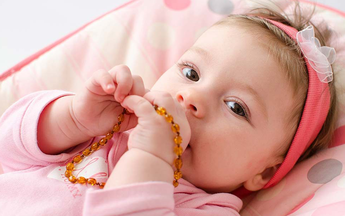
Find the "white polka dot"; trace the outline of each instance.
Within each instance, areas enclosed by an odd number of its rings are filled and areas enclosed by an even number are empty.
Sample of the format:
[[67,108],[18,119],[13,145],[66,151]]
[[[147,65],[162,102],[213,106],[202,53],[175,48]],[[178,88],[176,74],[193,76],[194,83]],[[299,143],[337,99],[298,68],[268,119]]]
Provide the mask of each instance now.
[[271,199],[275,197],[280,194],[280,192],[284,189],[286,182],[285,178],[284,178],[276,185],[271,188],[265,190],[261,190],[256,196],[256,199],[262,201],[266,201]]
[[337,185],[337,186],[341,188],[345,188],[345,176],[344,176],[338,180]]
[[226,15],[230,14],[233,10],[234,8],[234,4],[229,0],[208,0],[208,5],[209,9],[215,13],[219,14]]
[[170,26],[164,23],[155,23],[148,28],[147,38],[149,43],[154,47],[161,50],[165,50],[169,48],[174,44],[176,36],[175,30]]

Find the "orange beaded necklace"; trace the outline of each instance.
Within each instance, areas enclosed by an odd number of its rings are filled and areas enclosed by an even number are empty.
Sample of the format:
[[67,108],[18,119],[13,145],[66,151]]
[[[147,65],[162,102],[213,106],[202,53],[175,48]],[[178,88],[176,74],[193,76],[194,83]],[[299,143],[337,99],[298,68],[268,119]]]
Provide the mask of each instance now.
[[[65,175],[71,183],[88,184],[94,186],[96,185],[103,189],[106,183],[104,182],[97,182],[97,180],[93,178],[86,178],[81,176],[77,177],[72,174],[75,169],[75,165],[80,163],[83,159],[99,149],[103,146],[105,146],[108,141],[112,138],[114,133],[120,131],[120,126],[124,119],[124,114],[128,114],[125,108],[122,113],[118,117],[118,123],[113,127],[112,131],[107,133],[104,137],[97,142],[92,144],[82,152],[82,154],[74,157],[71,162],[67,163],[66,168]],[[172,116],[166,112],[165,108],[154,105],[155,111],[160,115],[165,116],[166,121],[172,124],[172,130],[176,135],[173,142],[177,145],[174,148],[174,152],[177,157],[174,161],[175,170],[174,173],[174,179],[173,184],[175,188],[179,185],[178,180],[182,178],[182,174],[180,170],[182,166],[182,161],[181,157],[183,149],[180,145],[182,142],[182,138],[180,135],[180,129],[179,125],[174,122]]]

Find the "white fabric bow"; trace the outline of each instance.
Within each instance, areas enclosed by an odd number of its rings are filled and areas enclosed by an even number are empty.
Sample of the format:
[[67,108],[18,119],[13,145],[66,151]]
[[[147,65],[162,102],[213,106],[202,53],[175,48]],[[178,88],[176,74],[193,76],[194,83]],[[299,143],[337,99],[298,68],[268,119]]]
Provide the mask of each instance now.
[[306,28],[298,32],[296,36],[296,40],[304,55],[313,69],[317,72],[318,77],[322,83],[327,83],[333,81],[333,74],[331,64],[335,62],[336,57],[336,53],[334,48],[326,46],[321,46],[319,40],[315,36],[314,29],[311,25]]

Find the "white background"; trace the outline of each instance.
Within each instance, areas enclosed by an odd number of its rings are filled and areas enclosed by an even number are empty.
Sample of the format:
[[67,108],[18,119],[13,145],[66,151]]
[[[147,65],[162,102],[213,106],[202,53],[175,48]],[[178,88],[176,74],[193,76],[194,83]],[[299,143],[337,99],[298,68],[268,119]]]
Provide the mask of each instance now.
[[[0,73],[13,66],[17,63],[34,53],[66,35],[92,20],[130,0],[0,0]],[[339,10],[345,11],[345,1],[339,0],[313,0],[319,3],[331,6]]]

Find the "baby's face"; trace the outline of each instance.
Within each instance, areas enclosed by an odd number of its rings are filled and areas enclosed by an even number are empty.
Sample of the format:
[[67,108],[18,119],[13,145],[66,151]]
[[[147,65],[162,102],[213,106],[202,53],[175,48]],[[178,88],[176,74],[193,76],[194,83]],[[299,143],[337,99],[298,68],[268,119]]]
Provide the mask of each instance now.
[[[287,134],[291,135],[287,128],[287,119],[293,106],[293,91],[287,80],[285,73],[277,62],[259,42],[260,39],[234,26],[215,26],[206,31],[188,51],[181,57],[177,64],[164,73],[151,90],[167,91],[184,107],[191,129],[191,138],[189,146],[182,155],[183,163],[182,173],[185,179],[198,187],[210,192],[229,192],[243,185],[251,190],[261,189],[250,186],[253,184],[264,184],[267,177],[264,171],[269,167],[281,163],[283,159],[277,153],[281,146],[287,138]],[[257,177],[261,173],[262,180]]]

